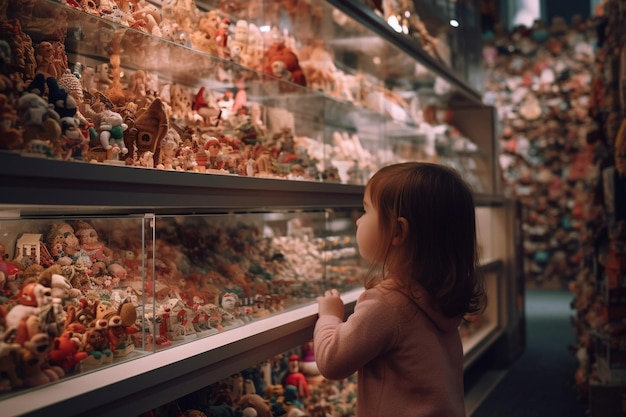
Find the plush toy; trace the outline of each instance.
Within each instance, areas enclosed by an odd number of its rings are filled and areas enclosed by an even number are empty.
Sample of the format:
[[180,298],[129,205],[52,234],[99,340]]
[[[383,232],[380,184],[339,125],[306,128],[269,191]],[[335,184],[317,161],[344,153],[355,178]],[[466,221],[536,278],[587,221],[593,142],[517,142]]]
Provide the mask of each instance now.
[[129,152],[124,142],[124,131],[129,127],[124,121],[121,115],[111,110],[106,109],[97,115],[99,123],[97,127],[99,133],[100,142],[104,149],[108,151],[117,146],[123,155]]
[[303,72],[300,67],[298,58],[291,48],[280,42],[278,42],[267,48],[264,72],[270,75],[304,86],[306,86],[306,80]]
[[50,339],[48,335],[39,331],[39,318],[33,315],[23,318],[18,325],[15,342],[21,345],[19,365],[19,374],[22,378],[25,387],[33,387],[43,385],[58,380],[65,375],[63,369],[59,367],[50,365],[47,359],[47,355],[50,345]]
[[19,363],[21,345],[10,341],[10,340],[15,334],[17,330],[13,329],[14,330],[4,332],[0,341],[0,391],[5,391],[15,389],[20,387],[24,384],[22,380],[18,375],[17,370]]
[[239,402],[240,409],[245,409],[250,407],[256,410],[258,417],[272,417],[271,409],[269,402],[259,395],[257,394],[247,394],[242,396]]
[[108,321],[103,319],[101,320],[97,320],[93,327],[87,329],[83,336],[84,351],[88,353],[88,357],[84,361],[86,363],[99,365],[112,362],[113,354],[110,348],[108,334]]
[[108,302],[95,301],[95,318],[91,325],[97,327],[101,322],[100,326],[106,329],[104,333],[109,343],[110,350],[114,351],[116,356],[122,356],[133,350],[134,346],[131,341],[129,336],[139,331],[134,325],[137,319],[137,315],[136,310],[130,299],[125,299],[117,308]]
[[48,102],[38,94],[29,92],[24,94],[18,99],[17,108],[19,119],[19,123],[23,130],[23,138],[26,142],[37,139],[57,140],[61,136],[60,117],[58,114]]
[[48,101],[61,118],[68,117],[74,117],[77,112],[77,104],[75,99],[66,90],[61,87],[55,78],[50,77],[46,79],[46,84],[48,88]]
[[[6,322],[7,328],[17,327],[22,319],[28,317],[29,315],[36,314],[39,308],[43,307],[44,303],[51,293],[51,290],[40,284],[35,282],[29,282],[22,286],[22,287],[17,295],[17,302],[19,303],[10,309],[6,316]],[[47,291],[48,297],[44,296]]]
[[59,143],[59,156],[64,160],[74,159],[81,160],[89,142],[89,137],[84,135],[84,130],[81,128],[79,119],[75,117],[62,117],[60,121],[61,131],[61,137]]
[[220,24],[220,17],[216,10],[211,10],[201,15],[198,21],[197,29],[190,33],[189,37],[192,45],[195,49],[214,55],[218,55],[218,44],[215,36]]
[[51,350],[48,356],[48,360],[50,364],[61,367],[68,374],[78,370],[80,362],[87,358],[88,354],[81,350],[82,344],[80,340],[81,335],[75,333],[71,331],[65,331],[61,336],[54,338]]

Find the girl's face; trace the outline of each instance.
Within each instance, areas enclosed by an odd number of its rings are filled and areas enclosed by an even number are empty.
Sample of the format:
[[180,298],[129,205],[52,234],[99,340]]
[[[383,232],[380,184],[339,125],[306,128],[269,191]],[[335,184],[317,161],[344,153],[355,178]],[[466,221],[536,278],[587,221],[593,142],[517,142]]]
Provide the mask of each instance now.
[[376,259],[380,243],[379,230],[378,211],[372,205],[369,191],[367,189],[363,201],[364,212],[363,213],[356,222],[357,227],[356,236],[357,245],[361,256],[365,259],[371,262],[376,262],[380,260]]

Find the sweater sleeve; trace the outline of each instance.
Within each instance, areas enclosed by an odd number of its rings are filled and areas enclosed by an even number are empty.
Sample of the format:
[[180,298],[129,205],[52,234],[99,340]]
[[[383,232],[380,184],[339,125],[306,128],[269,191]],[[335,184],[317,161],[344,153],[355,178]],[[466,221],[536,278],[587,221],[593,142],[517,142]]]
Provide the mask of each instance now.
[[397,322],[394,318],[395,311],[369,290],[361,295],[356,305],[354,312],[344,323],[339,318],[329,315],[320,316],[316,324],[314,332],[314,345],[316,362],[321,373],[326,378],[336,380],[348,377],[360,369],[367,363],[384,352],[390,349],[397,340]]

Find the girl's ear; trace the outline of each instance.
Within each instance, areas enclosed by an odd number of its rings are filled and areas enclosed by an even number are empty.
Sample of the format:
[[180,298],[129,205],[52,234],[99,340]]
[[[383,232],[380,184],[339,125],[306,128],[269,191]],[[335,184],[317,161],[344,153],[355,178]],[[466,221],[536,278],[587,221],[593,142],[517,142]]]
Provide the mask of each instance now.
[[394,235],[392,241],[392,245],[399,246],[403,244],[407,240],[409,229],[409,225],[407,219],[403,217],[399,217],[397,220],[397,224]]

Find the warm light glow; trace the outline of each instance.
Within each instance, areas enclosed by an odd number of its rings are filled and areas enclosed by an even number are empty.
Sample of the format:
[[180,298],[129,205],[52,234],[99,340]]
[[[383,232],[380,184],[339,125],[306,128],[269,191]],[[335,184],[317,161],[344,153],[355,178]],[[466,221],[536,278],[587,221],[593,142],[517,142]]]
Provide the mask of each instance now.
[[379,65],[381,62],[381,58],[378,56],[376,56],[372,58],[372,60],[374,64]]
[[451,19],[449,23],[451,25],[449,26],[455,27],[455,28],[460,26],[460,25],[459,21],[455,19]]
[[271,29],[272,28],[268,25],[264,25],[259,27],[260,32],[269,32]]
[[395,31],[400,33],[402,32],[402,28],[396,16],[393,16],[389,17],[387,22]]

